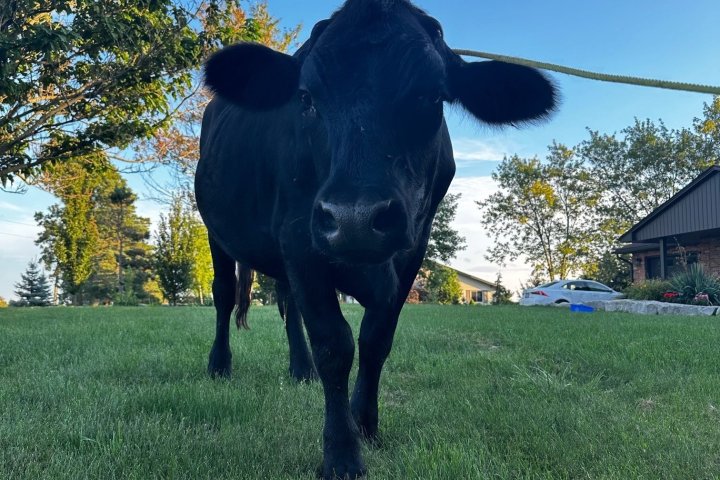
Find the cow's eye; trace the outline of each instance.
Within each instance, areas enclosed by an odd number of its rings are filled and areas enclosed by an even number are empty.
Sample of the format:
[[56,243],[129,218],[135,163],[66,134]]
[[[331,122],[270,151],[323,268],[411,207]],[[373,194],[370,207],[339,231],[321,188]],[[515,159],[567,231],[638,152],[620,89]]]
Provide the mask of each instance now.
[[311,94],[307,91],[302,90],[304,91],[300,91],[300,100],[305,110],[309,110],[313,108],[313,100]]

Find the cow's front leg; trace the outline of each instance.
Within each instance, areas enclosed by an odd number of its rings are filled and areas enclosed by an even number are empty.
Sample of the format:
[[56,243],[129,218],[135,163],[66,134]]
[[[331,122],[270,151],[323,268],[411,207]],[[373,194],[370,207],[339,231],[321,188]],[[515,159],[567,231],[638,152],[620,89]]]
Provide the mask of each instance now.
[[399,314],[399,308],[386,308],[384,309],[367,309],[363,318],[359,338],[359,370],[352,397],[352,414],[364,438],[370,441],[376,441],[378,432],[378,399],[379,383],[382,369],[391,349]]
[[364,476],[366,469],[361,455],[360,434],[350,411],[348,393],[348,380],[354,356],[354,342],[351,330],[341,313],[334,289],[331,285],[320,285],[316,277],[302,282],[290,281],[293,292],[303,317],[310,341],[316,368],[324,389],[325,403],[325,421],[323,433],[323,461],[320,473],[323,479],[346,478],[353,479]]

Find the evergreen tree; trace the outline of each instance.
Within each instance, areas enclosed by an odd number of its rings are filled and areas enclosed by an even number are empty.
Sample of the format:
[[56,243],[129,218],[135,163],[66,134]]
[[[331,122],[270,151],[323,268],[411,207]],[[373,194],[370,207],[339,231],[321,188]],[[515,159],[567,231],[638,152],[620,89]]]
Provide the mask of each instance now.
[[118,175],[113,183],[98,201],[98,219],[103,239],[107,242],[107,251],[112,253],[115,277],[113,282],[111,295],[115,303],[129,303],[148,302],[149,296],[144,285],[150,280],[151,258],[151,247],[147,242],[150,236],[149,219],[137,215],[135,202],[137,197],[127,185],[126,181]]
[[498,305],[503,305],[511,303],[511,298],[512,294],[502,283],[502,276],[500,272],[498,272],[495,284],[495,289],[492,301],[493,304]]
[[192,213],[187,211],[180,198],[175,198],[167,217],[161,214],[157,234],[157,239],[154,260],[155,271],[158,276],[160,287],[165,297],[171,305],[177,305],[192,286],[193,280],[192,276],[193,270],[193,234]]
[[447,194],[440,203],[432,224],[428,246],[418,278],[427,288],[430,301],[442,303],[458,303],[461,292],[457,276],[453,270],[443,266],[439,262],[448,263],[461,251],[466,248],[466,242],[464,237],[460,235],[458,231],[450,226],[456,215],[460,194]]
[[161,296],[152,294],[150,270],[149,219],[136,215],[135,197],[120,174],[104,155],[95,155],[46,167],[39,184],[59,198],[60,203],[51,206],[46,213],[36,213],[35,217],[42,230],[36,243],[41,247],[43,262],[52,273],[56,286],[61,285],[65,295],[69,296],[74,305],[112,302],[121,296],[127,304],[128,297],[134,297],[133,303],[158,301]]
[[17,306],[48,306],[51,302],[51,298],[50,287],[46,277],[40,269],[37,261],[31,260],[25,273],[21,274],[21,281],[15,284],[15,294],[21,299],[13,304]]
[[434,262],[448,263],[461,251],[466,248],[466,242],[464,237],[460,235],[458,231],[452,228],[450,224],[454,219],[456,215],[460,194],[447,194],[443,199],[439,205],[431,227],[431,231],[423,267],[427,269],[432,269]]

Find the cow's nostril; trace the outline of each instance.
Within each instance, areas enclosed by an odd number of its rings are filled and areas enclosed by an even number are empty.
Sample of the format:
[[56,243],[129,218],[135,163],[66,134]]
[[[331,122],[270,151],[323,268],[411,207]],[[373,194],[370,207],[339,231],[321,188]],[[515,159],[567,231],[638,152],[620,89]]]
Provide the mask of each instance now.
[[323,202],[321,202],[318,206],[315,213],[317,225],[321,232],[327,235],[331,234],[337,231],[339,227],[336,219],[332,212],[332,208]]
[[393,201],[387,201],[389,202],[384,202],[376,207],[372,221],[372,229],[377,232],[385,234],[397,229],[401,222],[402,218],[402,212],[398,203]]

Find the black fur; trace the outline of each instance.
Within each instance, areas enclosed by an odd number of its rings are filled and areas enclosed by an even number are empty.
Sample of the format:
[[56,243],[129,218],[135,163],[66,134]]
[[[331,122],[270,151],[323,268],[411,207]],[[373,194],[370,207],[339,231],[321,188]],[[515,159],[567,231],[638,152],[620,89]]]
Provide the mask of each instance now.
[[463,107],[480,120],[491,125],[499,125],[511,123],[520,123],[544,118],[554,111],[557,105],[557,91],[549,79],[538,70],[520,65],[494,61],[467,63],[463,61],[454,64],[449,73],[449,88],[452,97],[461,103]]
[[[325,393],[322,478],[354,478],[365,473],[359,438],[375,439],[378,434],[378,394],[381,371],[390,351],[399,314],[425,254],[434,214],[455,172],[451,143],[443,115],[444,101],[457,101],[482,121],[494,124],[528,121],[546,116],[556,105],[556,93],[546,78],[534,70],[491,63],[467,64],[444,43],[439,23],[405,0],[349,0],[341,9],[315,27],[310,39],[291,57],[255,45],[241,44],[215,54],[206,66],[206,82],[219,95],[208,105],[203,119],[200,160],[196,176],[196,202],[210,233],[215,272],[216,336],[207,370],[213,375],[230,375],[228,328],[236,283],[234,261],[276,278],[290,349],[290,374],[299,381],[320,377]],[[360,329],[358,377],[350,400],[348,381],[355,349],[352,333],[338,305],[336,289],[353,296],[367,309]],[[301,317],[312,347],[312,360],[304,338]]]
[[205,66],[205,84],[214,92],[249,109],[270,109],[285,104],[297,90],[299,75],[299,66],[293,58],[258,44],[243,43],[222,49],[209,58]]

